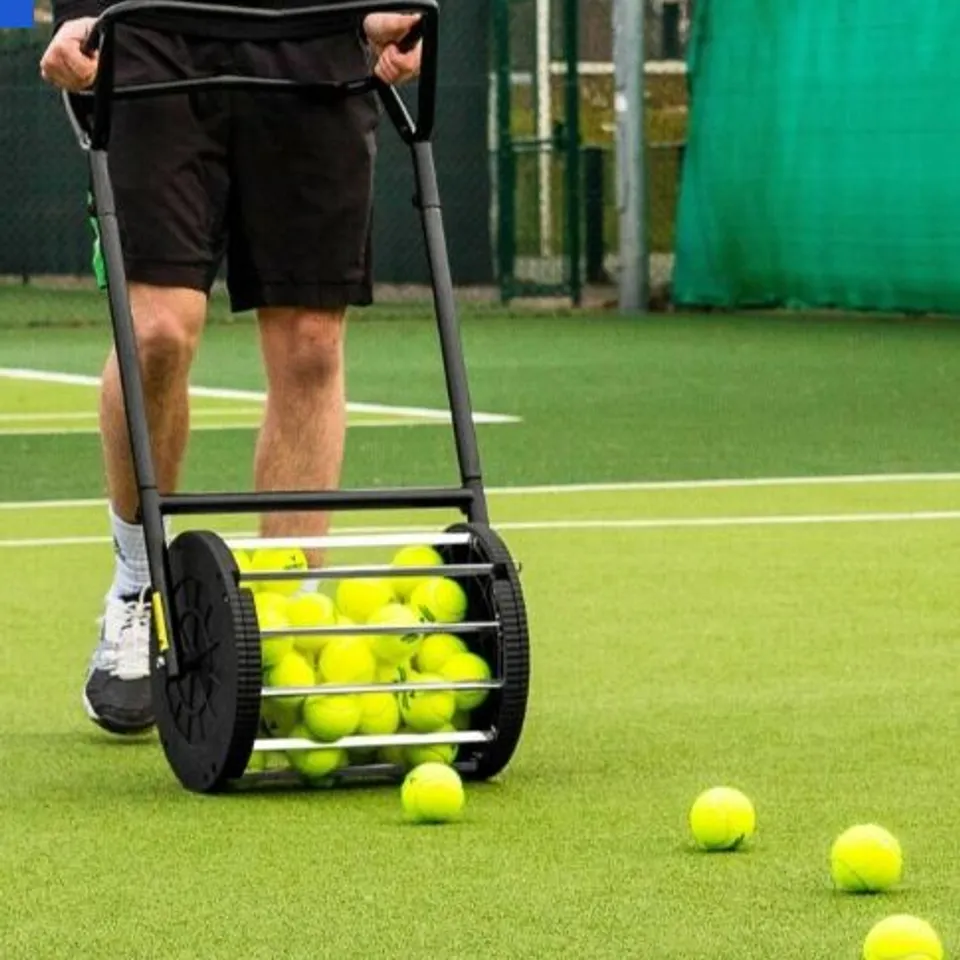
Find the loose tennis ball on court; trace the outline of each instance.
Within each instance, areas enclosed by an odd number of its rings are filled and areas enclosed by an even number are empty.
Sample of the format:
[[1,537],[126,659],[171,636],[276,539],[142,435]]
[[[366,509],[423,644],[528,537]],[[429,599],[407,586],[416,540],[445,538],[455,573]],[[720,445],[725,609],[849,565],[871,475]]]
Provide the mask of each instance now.
[[[457,744],[422,744],[406,748],[406,761],[411,768],[426,763],[439,763],[449,765],[453,763],[456,758],[458,748]],[[448,723],[434,732],[441,733],[454,732],[454,727]]]
[[395,600],[389,581],[381,578],[349,578],[341,581],[336,589],[336,604],[339,611],[358,625],[364,623],[377,611]]
[[373,682],[376,674],[377,663],[366,638],[357,636],[332,637],[320,653],[318,664],[323,680],[329,683],[346,684],[368,684]]
[[[392,566],[421,567],[443,566],[444,560],[437,550],[427,545],[403,547],[392,559]],[[391,585],[397,598],[403,601],[407,601],[415,589],[429,577],[423,576],[399,576],[391,579]]]
[[[264,573],[274,571],[305,571],[310,566],[303,551],[298,548],[279,549],[265,548],[254,551],[251,560],[251,572]],[[302,580],[291,579],[259,581],[261,588],[286,596],[294,595],[302,584]]]
[[468,652],[468,648],[463,640],[451,634],[432,634],[424,637],[417,652],[415,659],[415,665],[417,670],[428,673],[439,673],[444,664],[453,656],[460,653]]
[[464,808],[465,794],[460,776],[452,767],[438,763],[425,763],[414,768],[405,777],[401,790],[402,807],[407,818],[416,823],[445,823],[459,818]]
[[734,850],[753,835],[756,825],[755,811],[752,802],[740,790],[724,787],[716,787],[701,793],[694,802],[689,814],[690,828],[697,843],[702,850],[715,851]]
[[424,621],[440,623],[456,623],[464,620],[467,612],[467,596],[460,584],[448,578],[432,577],[417,586],[410,596],[410,605]]
[[[442,678],[451,682],[488,681],[492,677],[489,666],[484,659],[475,654],[467,652],[454,655],[445,662],[439,673]],[[488,697],[489,689],[459,691],[455,692],[456,709],[463,711],[470,711],[481,705]]]
[[[320,780],[328,776],[347,763],[347,755],[345,750],[336,748],[330,748],[321,750],[294,750],[288,751],[289,764],[309,782]],[[290,734],[291,738],[304,739],[310,739],[309,731],[304,725],[298,725]]]
[[908,915],[893,915],[882,920],[871,929],[863,943],[863,960],[943,960],[944,952],[939,936],[929,923],[917,917]]
[[[276,603],[277,594],[265,593],[256,593],[255,600],[260,631],[273,630],[282,630],[290,626],[282,606]],[[293,651],[293,638],[288,635],[261,637],[263,668],[268,669],[277,664],[286,656]]]
[[400,725],[400,711],[397,697],[391,692],[363,694],[357,697],[360,702],[361,714],[357,729],[357,733],[365,735],[385,735],[395,733]]
[[374,629],[379,625],[404,626],[416,627],[420,625],[420,621],[415,612],[406,605],[392,603],[383,607],[372,615],[368,622],[371,629],[370,646],[379,663],[395,665],[407,662],[419,649],[422,635],[418,633],[402,634],[377,634]]
[[358,695],[323,695],[308,697],[302,708],[303,723],[313,739],[325,742],[332,742],[356,733],[361,717],[361,706]]
[[[456,702],[452,692],[440,690],[403,691],[399,696],[401,715],[405,724],[414,731],[424,733],[433,732],[450,723],[456,708]],[[427,674],[410,674],[407,678],[410,682],[435,683],[443,683],[442,676]]]
[[[332,599],[321,593],[307,593],[293,598],[288,602],[286,612],[290,625],[296,627],[319,627],[336,625],[337,619],[336,609]],[[316,657],[329,640],[330,636],[294,636],[294,645],[298,650],[312,657]]]
[[899,882],[902,875],[903,860],[901,847],[896,838],[882,827],[872,824],[854,826],[843,832],[835,841],[831,849],[830,858],[831,875],[837,888],[845,892],[870,893],[886,891]]

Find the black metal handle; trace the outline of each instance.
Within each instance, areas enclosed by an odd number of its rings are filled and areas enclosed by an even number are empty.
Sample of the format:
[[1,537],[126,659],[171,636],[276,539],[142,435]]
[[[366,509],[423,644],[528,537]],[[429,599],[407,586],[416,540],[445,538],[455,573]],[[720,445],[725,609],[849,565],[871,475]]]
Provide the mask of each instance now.
[[[84,53],[98,51],[100,60],[93,91],[64,96],[70,121],[84,148],[104,149],[108,141],[113,100],[138,98],[184,92],[197,88],[238,87],[268,91],[310,90],[334,97],[352,96],[376,90],[402,137],[407,141],[428,140],[432,135],[436,108],[439,13],[438,0],[355,0],[282,10],[231,6],[215,3],[195,3],[188,0],[122,0],[101,13],[83,44]],[[302,83],[291,80],[229,76],[175,80],[117,88],[114,83],[115,28],[118,23],[133,25],[141,23],[162,31],[164,19],[169,20],[172,33],[186,16],[198,24],[237,23],[282,24],[290,29],[271,32],[270,39],[299,39],[342,33],[362,28],[363,19],[370,13],[418,13],[421,19],[397,45],[402,52],[409,52],[423,42],[416,122],[412,119],[397,91],[374,76],[363,77],[337,83]],[[84,100],[90,101],[81,121],[79,106]]]

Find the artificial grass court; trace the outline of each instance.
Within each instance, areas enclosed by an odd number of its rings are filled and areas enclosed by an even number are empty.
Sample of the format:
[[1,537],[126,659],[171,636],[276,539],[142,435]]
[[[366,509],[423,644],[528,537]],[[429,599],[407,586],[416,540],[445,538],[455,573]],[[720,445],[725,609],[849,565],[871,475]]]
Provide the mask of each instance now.
[[[535,316],[478,308],[466,311],[465,338],[476,407],[518,419],[479,427],[494,520],[523,566],[534,655],[530,711],[520,752],[500,782],[469,787],[464,822],[432,829],[404,825],[394,788],[197,798],[178,788],[153,737],[122,744],[100,735],[83,716],[78,695],[111,562],[102,502],[30,503],[101,497],[95,435],[24,433],[0,437],[0,584],[3,691],[0,695],[1,955],[5,957],[495,957],[856,958],[866,930],[888,913],[915,913],[934,923],[951,954],[959,943],[952,756],[960,716],[954,671],[960,565],[960,476],[955,407],[960,371],[960,326],[944,321],[738,317]],[[411,309],[369,312],[350,328],[350,395],[359,403],[440,408],[443,385],[430,325]],[[0,293],[0,366],[96,376],[107,338],[88,295]],[[350,484],[441,481],[453,475],[452,449],[444,426],[436,424],[352,431],[346,476]],[[905,884],[880,897],[839,896],[830,887],[826,858],[834,836],[853,822],[883,823],[905,846]],[[697,792],[718,783],[741,787],[756,803],[760,832],[746,851],[721,856],[693,853],[684,817]],[[195,377],[202,386],[256,391],[262,387],[252,326],[212,325]],[[247,484],[252,430],[201,431],[192,441],[187,483],[204,488]],[[27,326],[30,303],[53,311],[58,298],[79,325],[71,329]],[[338,527],[423,526],[420,515],[350,514]],[[250,519],[223,518],[223,531],[248,530]]]

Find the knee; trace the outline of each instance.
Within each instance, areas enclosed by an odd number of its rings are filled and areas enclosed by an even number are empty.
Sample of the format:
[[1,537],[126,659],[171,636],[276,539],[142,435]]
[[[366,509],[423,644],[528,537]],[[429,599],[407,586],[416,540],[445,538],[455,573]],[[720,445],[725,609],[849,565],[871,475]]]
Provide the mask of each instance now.
[[178,295],[194,291],[152,291],[131,292],[139,357],[145,380],[149,382],[163,381],[188,375],[203,326],[204,306],[195,297]]
[[342,376],[343,358],[343,317],[336,314],[290,310],[277,312],[262,321],[264,351],[269,379],[274,390],[281,393],[299,394],[324,389],[336,384]]

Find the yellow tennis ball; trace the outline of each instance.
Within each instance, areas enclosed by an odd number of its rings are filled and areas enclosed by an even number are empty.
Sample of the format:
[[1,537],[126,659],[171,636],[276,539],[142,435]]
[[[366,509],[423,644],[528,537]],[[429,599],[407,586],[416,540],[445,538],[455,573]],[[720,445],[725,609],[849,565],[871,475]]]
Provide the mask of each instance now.
[[261,721],[267,732],[271,737],[289,737],[292,730],[301,722],[301,702],[291,702],[293,698],[282,697],[284,698],[266,698],[261,701]]
[[[399,767],[405,770],[409,768],[409,764],[407,760],[406,748],[399,746],[389,746],[379,748],[376,752],[376,756],[381,763],[388,764]],[[411,732],[402,728],[398,732],[403,733]]]
[[[238,548],[231,551],[235,560],[237,567],[241,574],[251,571],[251,556],[247,551]],[[251,590],[251,592],[256,593],[260,585],[258,582],[252,581],[242,584]]]
[[[392,566],[423,567],[442,566],[445,561],[437,550],[428,545],[406,546],[396,553],[392,561]],[[428,578],[424,576],[399,576],[391,579],[391,585],[397,598],[403,601],[407,601],[415,589]]]
[[830,862],[832,878],[837,888],[846,892],[881,892],[889,889],[901,880],[903,861],[901,847],[896,838],[882,827],[872,824],[854,826],[843,832],[835,841],[831,849]]
[[[426,763],[439,763],[449,765],[454,763],[458,750],[458,744],[422,744],[406,747],[406,761],[411,768]],[[450,723],[441,727],[435,732],[440,733],[454,732],[454,728]]]
[[943,960],[944,952],[939,936],[929,923],[917,917],[908,915],[893,915],[882,920],[871,929],[866,938],[863,947],[863,960]]
[[398,665],[386,664],[378,664],[375,679],[375,683],[394,683],[401,681],[401,669]]
[[463,785],[459,775],[452,767],[438,763],[426,763],[416,767],[406,775],[401,790],[401,800],[404,813],[409,820],[419,823],[441,823],[453,821],[461,816],[465,802]]
[[361,714],[357,729],[357,733],[364,735],[386,735],[395,733],[400,725],[400,713],[399,706],[396,696],[391,692],[363,694],[357,697],[360,702]]
[[[453,682],[482,681],[491,680],[490,666],[478,655],[468,652],[456,654],[448,659],[439,671],[439,675],[444,679]],[[488,698],[489,690],[482,689],[455,691],[456,708],[462,711],[470,711],[481,705]]]
[[[328,776],[347,763],[347,755],[345,750],[336,748],[313,750],[291,750],[287,752],[290,764],[307,782],[315,782]],[[305,726],[299,725],[291,732],[290,737],[298,739],[310,739],[309,732]]]
[[454,715],[451,721],[451,724],[454,729],[458,731],[462,731],[471,729],[471,724],[470,715],[468,711],[457,710]]
[[[282,630],[290,626],[285,613],[285,601],[283,597],[269,592],[258,592],[254,597],[259,627],[261,631],[272,630]],[[288,635],[263,637],[261,641],[263,668],[270,668],[278,663],[293,650],[293,638]]]
[[303,723],[313,739],[325,742],[331,742],[353,734],[357,731],[362,713],[359,697],[355,695],[322,695],[307,698],[302,709]]
[[[303,551],[298,548],[279,549],[265,548],[254,551],[251,560],[251,572],[263,573],[278,571],[305,571],[310,566]],[[291,579],[259,581],[260,587],[285,596],[293,596],[301,586],[302,580]]]
[[[333,600],[325,595],[318,593],[307,593],[291,598],[287,605],[286,612],[290,625],[296,627],[318,627],[331,626],[337,624],[337,613]],[[294,636],[294,645],[299,651],[312,657],[316,657],[329,640],[330,636]]]
[[[440,690],[403,691],[399,696],[401,715],[405,724],[416,732],[426,733],[435,731],[450,723],[456,709],[456,702],[452,692]],[[405,678],[412,682],[443,682],[443,678],[436,675],[411,673]]]
[[254,598],[255,609],[259,620],[264,616],[273,616],[282,617],[286,622],[287,616],[287,598],[279,593],[261,588],[256,594]]
[[[310,687],[316,685],[316,677],[314,669],[308,660],[298,652],[292,650],[267,672],[267,685],[273,687]],[[303,696],[268,698],[297,705],[302,704]]]
[[393,591],[388,580],[380,578],[346,578],[339,583],[336,592],[336,604],[339,611],[354,622],[360,624],[365,623],[378,610],[395,600]]
[[370,647],[380,663],[395,665],[407,662],[418,651],[421,641],[421,633],[401,634],[377,634],[374,629],[378,625],[405,626],[416,627],[421,623],[415,612],[406,605],[391,603],[374,612],[368,621],[371,631]]
[[410,605],[424,621],[440,623],[455,623],[463,621],[466,616],[468,603],[466,594],[460,584],[450,578],[432,577],[419,584],[411,594]]
[[714,851],[735,849],[752,836],[756,827],[756,816],[752,802],[741,791],[725,787],[717,787],[704,792],[697,797],[689,813],[690,828],[697,843],[704,850]]
[[450,634],[432,634],[424,637],[416,654],[415,661],[415,666],[418,671],[429,673],[439,673],[444,664],[453,656],[460,653],[468,652],[468,648],[462,639]]
[[318,661],[319,670],[324,680],[330,683],[345,684],[367,684],[373,682],[376,674],[377,662],[366,639],[358,636],[333,637],[323,648]]

